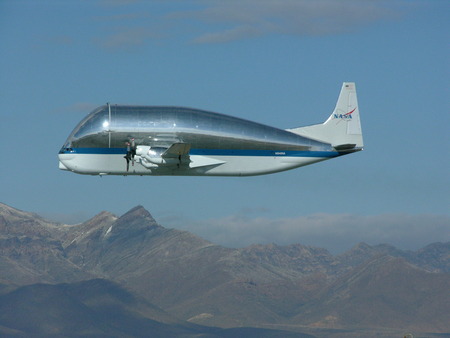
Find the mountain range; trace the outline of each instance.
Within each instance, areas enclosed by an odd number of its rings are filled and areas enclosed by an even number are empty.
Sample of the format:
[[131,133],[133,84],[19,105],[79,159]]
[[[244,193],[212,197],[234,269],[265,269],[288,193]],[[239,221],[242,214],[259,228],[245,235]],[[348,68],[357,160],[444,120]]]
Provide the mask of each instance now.
[[37,215],[0,204],[0,335],[13,337],[30,336],[71,336],[164,337],[170,336],[235,337],[302,337],[401,336],[410,332],[418,336],[442,336],[450,334],[450,242],[434,243],[416,251],[406,251],[384,244],[372,246],[362,242],[341,255],[332,255],[325,249],[297,244],[286,246],[256,244],[245,248],[233,249],[216,245],[188,232],[166,228],[158,224],[147,210],[139,205],[119,217],[104,211],[82,224],[68,225],[52,222]]

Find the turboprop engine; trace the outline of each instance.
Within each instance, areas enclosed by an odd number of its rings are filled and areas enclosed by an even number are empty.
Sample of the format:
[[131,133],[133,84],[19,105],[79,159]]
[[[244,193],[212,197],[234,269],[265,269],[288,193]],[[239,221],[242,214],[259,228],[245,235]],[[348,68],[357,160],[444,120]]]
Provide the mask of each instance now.
[[169,151],[173,148],[145,146],[137,146],[136,151],[136,155],[140,156],[140,163],[144,166],[148,168],[154,167],[156,166],[177,165],[181,164],[184,155],[182,153],[174,154]]

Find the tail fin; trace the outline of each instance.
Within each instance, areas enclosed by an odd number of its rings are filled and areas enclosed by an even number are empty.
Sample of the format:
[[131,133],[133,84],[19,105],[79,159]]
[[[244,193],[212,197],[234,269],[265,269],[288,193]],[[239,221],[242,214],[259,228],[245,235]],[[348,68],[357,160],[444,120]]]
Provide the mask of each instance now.
[[362,150],[363,146],[363,140],[360,119],[358,101],[357,103],[356,87],[354,83],[350,82],[344,82],[335,108],[333,112],[325,122],[321,124],[292,129],[288,129],[288,131],[310,138],[331,144],[337,151],[347,152]]

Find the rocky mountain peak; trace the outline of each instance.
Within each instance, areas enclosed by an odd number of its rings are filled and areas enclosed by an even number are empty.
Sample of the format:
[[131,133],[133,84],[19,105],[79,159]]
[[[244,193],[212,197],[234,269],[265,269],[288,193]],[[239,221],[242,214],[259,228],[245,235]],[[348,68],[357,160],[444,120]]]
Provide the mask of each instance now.
[[[18,209],[14,208],[2,203],[0,203],[0,217],[4,223],[9,222],[24,221],[22,220],[44,221],[41,217],[36,214],[29,212],[22,211]],[[52,223],[48,221],[44,222],[50,223]]]
[[0,214],[9,215],[21,215],[25,214],[26,215],[31,214],[9,206],[0,202]]
[[142,205],[138,205],[130,210],[120,217],[120,219],[124,219],[133,218],[131,219],[138,218],[144,218],[156,223],[156,222],[152,216]]
[[120,233],[127,234],[127,237],[133,233],[151,230],[151,229],[156,228],[162,228],[156,221],[152,216],[144,207],[139,205],[133,208],[123,215],[117,219],[112,226],[111,231],[111,235],[116,235]]
[[364,242],[361,242],[357,244],[350,250],[355,252],[358,251],[363,252],[368,251],[372,249],[372,246]]
[[100,223],[109,222],[117,219],[117,217],[113,214],[107,211],[103,211],[96,215],[88,221],[89,223],[96,224]]
[[419,250],[418,249],[416,262],[422,265],[426,265],[430,271],[437,272],[443,272],[450,273],[450,242],[438,242],[429,245]]
[[24,236],[35,237],[51,237],[49,230],[50,228],[54,228],[57,224],[46,220],[36,214],[19,210],[0,203],[0,236]]

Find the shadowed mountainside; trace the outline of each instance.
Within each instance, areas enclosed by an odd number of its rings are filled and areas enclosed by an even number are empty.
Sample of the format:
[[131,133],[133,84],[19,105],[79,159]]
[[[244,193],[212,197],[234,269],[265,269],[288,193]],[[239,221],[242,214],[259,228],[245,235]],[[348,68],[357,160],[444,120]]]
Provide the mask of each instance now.
[[82,336],[97,337],[209,337],[233,337],[240,336],[277,337],[282,336],[307,338],[312,336],[300,333],[296,334],[284,331],[252,328],[240,328],[232,330],[204,327],[176,320],[163,311],[136,297],[119,286],[109,281],[97,279],[82,282],[66,284],[34,284],[20,287],[13,291],[0,296],[0,336],[5,337],[15,337],[19,336],[28,337],[78,337]]

